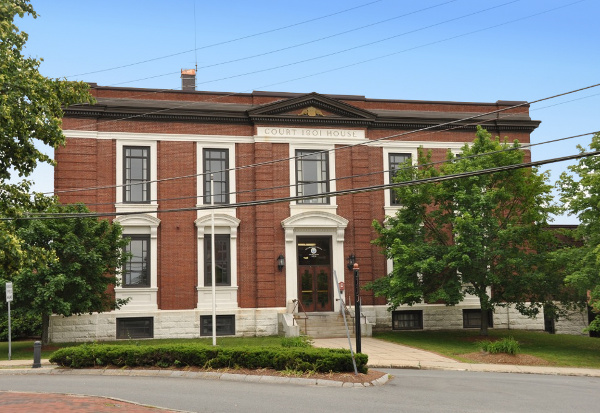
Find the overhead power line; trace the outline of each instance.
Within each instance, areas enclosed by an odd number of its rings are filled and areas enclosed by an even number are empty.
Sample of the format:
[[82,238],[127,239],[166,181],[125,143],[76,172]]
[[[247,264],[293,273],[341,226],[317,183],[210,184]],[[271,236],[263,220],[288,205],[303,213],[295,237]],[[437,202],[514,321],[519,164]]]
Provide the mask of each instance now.
[[[511,146],[501,150],[489,152],[462,157],[462,159],[469,159],[517,150],[525,150],[534,146],[538,146],[596,134],[600,131],[591,132],[564,137],[531,144],[520,145],[517,147]],[[295,187],[298,184],[287,184],[278,186],[230,192],[226,195],[235,195],[262,192]],[[335,182],[350,179],[361,178],[375,175],[388,174],[392,170],[386,170],[374,171],[366,173],[339,177],[327,180],[330,182],[335,181]],[[185,200],[202,198],[205,195],[195,195],[193,196],[186,196],[170,198],[164,198],[150,199],[149,202],[167,202],[181,200]],[[455,161],[446,159],[441,161],[437,161],[419,165],[420,166],[435,166]],[[114,205],[114,202],[108,202],[104,203],[86,203],[86,206],[93,206]],[[409,168],[396,168],[393,172],[399,172]],[[122,187],[140,184],[123,184],[115,187]],[[217,171],[210,174],[216,174],[225,171]],[[206,175],[204,172],[198,177]],[[305,181],[304,183],[311,183],[311,181]],[[436,130],[434,133],[440,132]]]
[[[313,153],[327,153],[359,146],[367,145],[384,140],[394,138],[405,136],[441,127],[453,125],[463,122],[480,118],[484,116],[496,114],[521,107],[564,96],[600,86],[600,83],[592,85],[528,102],[524,102],[504,108],[491,111],[471,116],[410,131],[389,135],[379,138],[353,144],[345,145],[328,150],[316,151]],[[220,171],[214,171],[213,173],[234,171],[268,165],[298,159],[294,156],[279,159],[256,163],[248,165],[231,168]],[[82,192],[93,190],[117,188],[125,185],[107,185],[94,187],[66,189],[52,192],[54,194]],[[195,177],[202,176],[204,173],[193,174],[159,179],[141,182],[135,184],[162,182]],[[146,114],[161,112],[165,110],[158,110],[160,111],[149,112]],[[134,115],[129,118],[133,118],[144,115]]]
[[[467,32],[435,41],[412,47],[402,50],[378,56],[353,63],[349,63],[338,67],[307,75],[297,78],[267,85],[267,87],[315,76],[371,62],[399,54],[463,37],[531,18],[564,8],[584,1],[586,0],[578,0],[571,3],[528,15],[483,28]],[[256,74],[283,68],[324,58],[367,46],[404,35],[403,34],[346,49],[285,64],[228,76],[199,82],[198,85],[212,83]],[[419,29],[416,29],[407,33],[412,33],[469,16],[507,5],[520,0],[513,0],[513,1],[489,8],[485,9]],[[176,74],[176,72],[170,72],[113,84],[116,86]]]
[[227,44],[283,30],[331,17],[371,5],[383,1],[381,0],[376,0],[363,4],[326,15],[276,28],[248,35],[199,47],[193,49],[157,57],[119,66],[82,73],[66,76],[67,78],[104,72],[133,66],[151,62],[197,51]]
[[[304,59],[297,61],[275,66],[216,79],[204,81],[197,84],[206,84],[250,75],[279,69],[326,58],[351,51],[363,48],[404,36],[469,17],[511,4],[521,0],[511,0],[511,1],[483,9],[433,24],[425,26],[412,30],[359,45]],[[321,39],[318,39],[313,41],[268,52],[247,57],[209,65],[203,66],[198,69],[208,68],[262,56],[286,50],[307,44],[313,43]],[[112,84],[116,86],[177,74],[179,72],[169,72],[142,78]],[[326,39],[335,36],[330,36],[323,39]],[[426,7],[424,10],[430,9]],[[347,33],[343,31],[341,34]],[[408,15],[415,13],[409,13]],[[391,54],[397,54],[398,52]]]
[[[579,0],[574,2],[570,3],[540,12],[485,28],[465,33],[455,36],[417,46],[407,49],[353,63],[349,63],[342,66],[310,74],[295,78],[268,84],[239,92],[228,93],[217,98],[203,100],[207,102],[219,100],[240,94],[271,87],[324,74],[377,60],[394,55],[455,39],[515,22],[533,17],[577,4],[585,0]],[[177,106],[166,109],[105,121],[102,124],[127,120],[150,114],[159,113],[181,108],[194,104],[195,102],[187,102]],[[131,96],[131,98],[145,95],[158,93],[175,90],[176,89],[160,89],[149,92],[145,92],[137,95]],[[94,124],[82,125],[75,129],[84,129],[87,127],[97,126],[95,122]],[[243,74],[233,76],[236,77],[243,76]],[[81,105],[88,105],[86,103]],[[137,80],[143,80],[147,78]]]
[[[495,173],[539,166],[547,164],[579,159],[587,157],[600,155],[600,151],[593,151],[573,155],[505,166],[483,169],[484,170],[466,172],[422,179],[395,183],[377,185],[326,192],[308,196],[296,196],[284,197],[227,204],[200,206],[194,207],[168,209],[153,211],[155,213],[167,213],[232,208],[239,208],[302,200],[346,195],[376,191],[400,187],[420,185]],[[77,214],[67,213],[62,213],[48,214],[35,217],[31,216],[4,218],[0,218],[0,221],[27,220],[42,219],[61,219],[74,218],[124,216],[146,214],[148,211],[129,211],[131,212],[97,213],[81,213]]]

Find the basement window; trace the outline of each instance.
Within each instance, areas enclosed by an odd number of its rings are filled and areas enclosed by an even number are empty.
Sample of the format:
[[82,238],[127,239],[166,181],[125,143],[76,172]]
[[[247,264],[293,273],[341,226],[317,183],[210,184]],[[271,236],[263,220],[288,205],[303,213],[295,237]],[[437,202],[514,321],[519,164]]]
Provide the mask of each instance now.
[[153,338],[153,317],[138,317],[134,318],[116,318],[116,339],[130,339],[149,338]]
[[392,311],[392,330],[404,330],[423,329],[423,310],[405,310],[403,311]]
[[[463,328],[481,328],[481,309],[463,309]],[[488,317],[488,327],[493,328],[493,315],[492,311],[488,311],[487,315]]]
[[[216,335],[218,336],[235,335],[235,315],[217,315],[216,318],[217,325],[216,326]],[[212,315],[208,315],[204,316],[200,316],[200,336],[212,336]]]

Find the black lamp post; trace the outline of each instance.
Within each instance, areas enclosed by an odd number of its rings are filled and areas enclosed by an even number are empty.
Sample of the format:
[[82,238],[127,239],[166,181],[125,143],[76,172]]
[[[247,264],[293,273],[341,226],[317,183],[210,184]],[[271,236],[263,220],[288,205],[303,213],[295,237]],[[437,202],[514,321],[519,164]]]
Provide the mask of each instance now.
[[361,324],[360,315],[361,313],[360,308],[359,285],[359,268],[358,263],[353,263],[354,278],[354,282],[355,304],[355,321],[356,343],[356,352],[361,354]]

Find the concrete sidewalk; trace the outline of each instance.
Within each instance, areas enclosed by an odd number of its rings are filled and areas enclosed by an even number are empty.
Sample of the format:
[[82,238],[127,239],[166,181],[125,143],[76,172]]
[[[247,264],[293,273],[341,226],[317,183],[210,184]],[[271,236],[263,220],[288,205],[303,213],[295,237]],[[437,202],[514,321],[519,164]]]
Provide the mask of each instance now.
[[[33,368],[33,360],[0,360],[0,369],[24,368]],[[49,368],[56,367],[56,365],[51,364],[48,359],[41,359],[41,367],[45,368]]]
[[[395,368],[466,371],[489,372],[518,373],[556,375],[600,377],[600,369],[552,367],[543,366],[526,366],[512,365],[463,363],[434,353],[364,336],[361,341],[361,351],[369,356],[368,367],[373,368]],[[332,338],[330,339],[314,339],[312,344],[316,347],[335,348],[349,348],[348,338]],[[355,339],[351,339],[353,348],[355,350]]]

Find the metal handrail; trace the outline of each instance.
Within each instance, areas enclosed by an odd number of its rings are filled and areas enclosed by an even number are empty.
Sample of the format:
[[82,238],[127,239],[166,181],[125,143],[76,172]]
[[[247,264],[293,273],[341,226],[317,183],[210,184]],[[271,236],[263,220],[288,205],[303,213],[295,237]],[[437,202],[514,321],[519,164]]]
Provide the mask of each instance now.
[[341,303],[340,307],[340,311],[343,311],[351,317],[353,317],[351,312],[349,308],[346,304],[343,298],[339,299],[336,299]]
[[[294,304],[294,308],[292,309],[292,313],[293,315],[295,310],[301,311],[299,310],[301,310],[304,315],[304,317],[299,319],[303,319],[305,325],[304,332],[306,335],[307,329],[307,324],[308,316],[301,302],[297,299],[293,299]],[[295,325],[296,321],[296,316],[293,316],[293,322]]]
[[[342,302],[347,313],[352,318],[354,318],[355,317],[352,304],[348,305],[347,306],[343,300],[342,301]],[[362,320],[364,317],[365,324],[369,322],[368,321],[366,314],[361,310],[361,311],[360,315]]]

